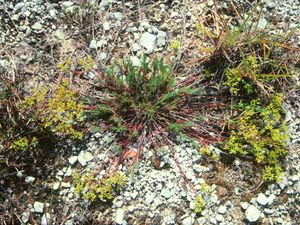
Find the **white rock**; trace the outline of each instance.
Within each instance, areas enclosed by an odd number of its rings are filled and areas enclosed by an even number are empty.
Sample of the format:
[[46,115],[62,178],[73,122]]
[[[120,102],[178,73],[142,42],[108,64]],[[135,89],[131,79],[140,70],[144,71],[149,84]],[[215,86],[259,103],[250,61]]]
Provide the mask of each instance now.
[[264,213],[268,215],[269,215],[273,214],[273,210],[271,209],[266,208],[265,210],[264,208]]
[[122,224],[123,223],[124,215],[125,212],[124,211],[122,208],[118,208],[116,212],[116,216],[115,219],[116,224]]
[[36,22],[30,27],[34,30],[35,30],[39,31],[42,30],[43,27],[41,23],[37,22]]
[[280,182],[277,182],[277,183],[282,190],[285,189],[285,188],[288,184],[288,180],[286,176],[284,176]]
[[248,208],[249,204],[248,202],[241,202],[240,204],[242,208],[242,209],[246,210]]
[[182,220],[182,225],[193,225],[195,221],[195,219],[193,217],[189,216],[185,218]]
[[64,224],[65,225],[73,225],[74,223],[74,221],[70,219],[71,220],[67,220]]
[[175,224],[176,215],[173,211],[169,209],[165,209],[163,213],[162,211],[162,215],[163,219],[162,224]]
[[68,7],[70,7],[74,5],[75,4],[71,1],[66,1],[62,3],[63,6],[67,8]]
[[115,204],[116,207],[119,208],[123,205],[123,201],[117,201]]
[[101,52],[99,56],[99,57],[101,60],[105,60],[107,57],[107,53],[103,52]]
[[133,191],[135,192],[131,193],[130,197],[133,199],[135,199],[137,197],[138,193],[137,191]]
[[51,215],[48,213],[46,213],[42,216],[41,221],[41,225],[51,225]]
[[108,43],[107,42],[105,39],[99,39],[101,40],[97,41],[97,47],[100,48]]
[[26,10],[24,13],[25,16],[28,17],[32,14],[31,13],[29,10]]
[[141,63],[140,59],[136,56],[131,56],[130,59],[132,63],[133,66],[138,67]]
[[208,0],[207,5],[211,7],[212,5],[213,7],[214,1],[213,0]]
[[64,176],[68,177],[72,175],[72,171],[73,172],[71,167],[68,167],[67,171],[65,172]]
[[87,162],[91,161],[94,157],[93,156],[90,152],[81,151],[78,157],[78,160],[81,165],[81,166],[85,166],[87,163]]
[[153,202],[153,205],[156,209],[160,204],[161,206],[162,202],[159,198],[155,198]]
[[35,202],[34,203],[34,207],[33,205],[35,212],[39,213],[43,213],[44,207],[44,203],[42,203],[37,201]]
[[218,209],[218,213],[223,214],[225,214],[227,210],[227,207],[225,206],[220,206]]
[[60,40],[63,40],[65,37],[64,32],[61,30],[56,30],[54,33],[54,37]]
[[[94,79],[96,77],[96,73],[92,72],[94,71],[89,71],[87,76],[88,76],[89,79]],[[77,157],[76,160],[77,162]]]
[[111,0],[102,0],[100,4],[100,8],[102,11],[107,10],[111,2]]
[[217,195],[213,193],[212,195],[211,193],[210,200],[211,202],[216,203],[218,202],[218,196]]
[[27,223],[29,219],[29,213],[25,211],[25,212],[22,213],[22,217],[21,218],[23,223]]
[[128,211],[131,212],[133,212],[135,209],[136,208],[132,205],[128,207]]
[[293,175],[291,178],[292,181],[295,182],[299,180],[299,176],[297,175]]
[[162,196],[167,199],[171,197],[172,196],[172,192],[169,192],[171,191],[167,189],[163,189],[161,192],[161,196]]
[[52,190],[58,190],[60,186],[60,182],[56,182],[54,183],[52,188],[54,189]]
[[153,192],[151,193],[146,195],[145,202],[145,203],[147,206],[151,204],[155,197],[155,193]]
[[118,12],[114,13],[114,15],[115,19],[120,20],[124,17],[123,16],[122,13]]
[[31,176],[27,176],[25,179],[25,182],[28,183],[33,183],[34,182],[36,178]]
[[259,20],[258,24],[258,28],[263,29],[267,26],[268,22],[265,18],[263,18]]
[[15,11],[17,11],[23,8],[24,6],[25,8],[25,3],[23,2],[19,2],[21,3],[17,3],[14,8]]
[[152,34],[148,33],[150,32],[146,32],[142,34],[140,41],[140,45],[146,49],[148,53],[150,53],[154,51],[156,42],[156,36]]
[[[204,216],[205,216],[210,212],[206,209],[205,209],[201,211],[201,215]],[[195,207],[191,208],[194,209],[194,208]]]
[[160,45],[160,47],[165,45],[166,41],[167,34],[165,33],[167,32],[162,31],[158,31],[157,36],[156,34],[157,38],[157,43],[159,47]]
[[71,186],[72,185],[68,182],[62,182],[61,185],[61,187],[66,188],[70,188]]
[[21,178],[25,175],[21,172],[23,171],[18,171],[16,175],[17,175],[17,177]]
[[110,28],[110,23],[109,22],[105,22],[104,21],[103,26],[104,31],[108,31]]
[[246,217],[249,222],[253,222],[257,221],[260,217],[261,212],[259,212],[261,211],[254,206],[255,205],[250,205],[247,209],[245,213],[246,215]]
[[256,199],[257,202],[261,205],[266,205],[269,201],[269,200],[263,193],[259,193]]
[[97,49],[97,42],[94,38],[93,40],[91,40],[89,47],[92,49]]
[[146,21],[142,21],[140,25],[142,27],[150,27],[150,24]]
[[135,43],[132,45],[132,49],[135,53],[136,52],[140,50],[140,48],[139,44]]
[[[102,134],[100,132],[96,132],[94,135],[94,137],[98,139],[102,137]],[[104,155],[106,154],[101,153]]]
[[11,19],[15,21],[18,21],[19,17],[20,16],[16,14],[12,16]]
[[219,214],[217,214],[216,217],[215,217],[218,222],[220,222],[224,221],[224,216]]
[[268,197],[268,205],[272,205],[276,198],[276,195],[272,194]]
[[72,165],[78,160],[78,157],[76,156],[72,156],[68,158],[69,163]]
[[214,217],[212,217],[209,219],[210,223],[215,224],[219,223],[217,221]]
[[64,171],[63,170],[59,170],[57,173],[57,176],[63,176],[64,175]]
[[55,9],[51,9],[50,11],[49,9],[49,13],[52,18],[56,18],[57,11]]

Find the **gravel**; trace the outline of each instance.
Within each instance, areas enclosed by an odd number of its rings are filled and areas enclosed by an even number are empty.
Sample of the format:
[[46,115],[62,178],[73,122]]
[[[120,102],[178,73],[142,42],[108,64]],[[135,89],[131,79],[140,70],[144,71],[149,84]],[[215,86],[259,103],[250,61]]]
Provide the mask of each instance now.
[[[212,1],[156,1],[153,8],[141,1],[141,15],[136,3],[132,1],[104,0],[100,1],[90,1],[91,7],[101,18],[101,23],[88,26],[79,27],[80,22],[77,18],[83,18],[87,23],[89,14],[75,14],[86,9],[77,1],[0,1],[1,25],[0,44],[10,47],[7,51],[19,55],[13,64],[9,59],[0,58],[0,72],[12,70],[14,65],[20,65],[29,74],[37,74],[46,80],[51,80],[56,68],[56,63],[72,54],[80,58],[81,50],[85,54],[96,54],[97,60],[102,62],[108,59],[113,59],[118,54],[128,55],[135,66],[140,65],[143,54],[159,54],[162,58],[171,53],[169,41],[175,39],[183,40],[185,44],[195,41],[194,25],[197,21],[197,17],[210,14],[213,7],[220,7]],[[300,200],[300,159],[297,147],[300,143],[300,112],[299,91],[294,91],[286,100],[287,118],[290,135],[289,145],[291,149],[285,162],[285,175],[282,181],[269,186],[251,199],[250,203],[237,194],[232,193],[229,204],[224,203],[219,185],[211,186],[211,194],[205,195],[206,207],[199,216],[194,213],[194,201],[197,194],[201,191],[204,175],[216,176],[214,165],[208,166],[196,148],[183,141],[179,142],[175,148],[178,161],[190,182],[196,188],[197,193],[193,192],[179,170],[173,158],[168,154],[160,154],[161,168],[156,171],[151,163],[151,154],[146,151],[138,166],[138,171],[127,183],[112,203],[112,207],[105,211],[103,216],[97,211],[92,211],[100,217],[108,220],[102,224],[143,224],[143,218],[150,224],[181,224],[185,225],[200,224],[222,224],[227,225],[242,224],[246,220],[254,223],[261,220],[263,224],[297,224]],[[45,181],[40,183],[39,177],[23,171],[16,174],[17,179],[27,182],[27,186],[41,185],[39,190],[29,190],[34,194],[29,201],[34,203],[32,209],[35,219],[42,224],[50,224],[51,214],[57,211],[58,217],[69,218],[64,224],[82,224],[82,216],[90,205],[74,193],[74,184],[70,177],[79,167],[83,174],[101,166],[114,150],[113,144],[114,138],[108,133],[97,133],[85,139],[86,145],[78,147],[71,144],[66,146],[71,154],[61,158],[65,162],[48,175],[48,169],[42,170],[50,184],[50,193]],[[262,29],[275,23],[281,32],[289,23],[292,28],[299,24],[299,2],[292,0],[269,0],[262,9],[263,16],[258,25]],[[55,200],[48,206],[34,198],[45,196],[48,191]],[[26,202],[21,217],[24,224],[31,218],[30,207]],[[236,159],[233,164],[234,170],[240,172],[245,169],[243,160]],[[252,1],[234,0],[233,2],[238,8],[244,5],[248,7]],[[17,192],[5,186],[5,199],[9,199]],[[48,65],[52,63],[52,67],[36,71],[31,71],[42,63]],[[219,6],[229,10],[232,2],[225,0]],[[97,76],[90,72],[88,76],[91,81]],[[243,195],[245,190],[238,185]],[[225,187],[229,193],[232,189]],[[300,43],[296,36],[295,41]],[[91,36],[89,29],[93,30]],[[48,78],[46,73],[51,74]]]

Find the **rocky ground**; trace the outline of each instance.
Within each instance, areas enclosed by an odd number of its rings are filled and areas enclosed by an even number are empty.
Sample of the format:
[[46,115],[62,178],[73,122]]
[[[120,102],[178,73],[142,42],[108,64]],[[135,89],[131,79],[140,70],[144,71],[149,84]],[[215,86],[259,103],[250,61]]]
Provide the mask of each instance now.
[[[111,205],[92,205],[77,196],[71,176],[74,171],[85,173],[100,166],[109,156],[116,146],[113,134],[99,131],[91,135],[85,135],[85,144],[77,145],[71,142],[53,150],[52,154],[61,157],[49,159],[47,169],[41,164],[15,174],[16,181],[10,183],[0,176],[0,213],[18,212],[23,224],[124,224],[162,224],[166,225],[177,224],[189,225],[216,224],[230,225],[243,224],[278,224],[293,225],[300,224],[300,118],[299,79],[295,89],[289,93],[284,106],[286,110],[290,136],[288,155],[285,160],[285,176],[281,182],[268,185],[257,183],[258,172],[252,164],[235,159],[226,164],[203,156],[190,143],[179,140],[175,147],[175,158],[165,153],[164,148],[159,151],[160,165],[155,167],[151,160],[153,152],[146,152],[119,195],[114,200]],[[97,61],[98,67],[103,68],[116,58],[130,57],[134,64],[139,65],[143,53],[163,57],[168,61],[175,58],[182,59],[181,72],[186,73],[194,69],[191,61],[199,56],[199,52],[191,51],[180,54],[185,48],[195,42],[195,23],[212,17],[217,9],[222,11],[229,17],[233,17],[233,5],[240,14],[246,13],[255,5],[255,1],[245,0],[224,1],[178,0],[167,0],[153,1],[147,0],[125,1],[111,0],[93,1],[75,0],[71,1],[39,0],[10,1],[0,0],[0,71],[8,71],[12,74],[21,73],[31,77],[29,87],[37,83],[50,84],[58,74],[57,64],[70,56],[77,58],[86,54],[92,55]],[[261,27],[274,26],[279,32],[299,27],[300,2],[293,0],[268,0],[262,7]],[[209,190],[205,196],[206,208],[197,216],[194,211],[194,200],[198,192],[203,190],[203,184],[209,184]],[[175,55],[169,44],[176,39],[181,42],[179,53]],[[296,34],[293,40],[296,45],[300,46],[299,39]],[[211,147],[217,155],[221,152],[215,147]],[[93,79],[93,74],[89,72],[87,79]],[[26,188],[18,188],[21,182]],[[180,169],[184,171],[185,177],[181,174]],[[119,169],[125,171],[126,165]]]

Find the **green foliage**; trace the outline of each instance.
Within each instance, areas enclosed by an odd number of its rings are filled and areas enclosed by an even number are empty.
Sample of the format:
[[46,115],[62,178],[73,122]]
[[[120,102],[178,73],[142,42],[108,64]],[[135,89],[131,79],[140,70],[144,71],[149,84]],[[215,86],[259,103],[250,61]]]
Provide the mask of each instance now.
[[248,154],[253,155],[257,163],[265,165],[264,179],[269,181],[280,180],[281,174],[280,159],[286,155],[286,141],[288,137],[286,124],[283,118],[283,111],[281,107],[282,103],[282,97],[275,94],[268,104],[269,105],[263,106],[258,100],[254,100],[248,105],[239,105],[246,108],[242,115],[235,121],[235,126],[238,128],[231,131],[230,139],[226,143],[224,147],[227,150],[232,154],[239,154],[244,155]]
[[176,82],[176,78],[172,73],[170,67],[164,64],[162,60],[154,60],[150,65],[145,57],[140,67],[134,67],[131,61],[125,61],[121,64],[115,64],[106,70],[105,74],[100,74],[99,80],[97,86],[101,94],[97,101],[91,100],[92,105],[86,112],[87,117],[94,120],[103,119],[118,136],[123,144],[133,143],[137,140],[142,145],[149,142],[155,145],[163,139],[161,134],[172,133],[178,135],[185,135],[202,141],[205,137],[198,137],[208,135],[205,131],[198,131],[200,128],[199,110],[202,105],[206,104],[207,100],[201,97],[204,91],[197,82],[180,81]]
[[75,187],[75,192],[79,194],[81,193],[83,198],[88,200],[92,202],[98,199],[102,201],[108,200],[112,200],[115,196],[117,191],[120,191],[125,184],[126,178],[123,174],[118,173],[112,174],[108,177],[104,178],[99,179],[101,180],[96,180],[95,175],[91,172],[85,175],[73,174],[73,178],[75,182],[76,186]]
[[187,128],[193,126],[193,123],[187,122],[188,123],[183,123],[179,124],[175,123],[170,123],[167,128],[167,130],[175,133],[176,134],[181,134],[184,130],[184,128]]

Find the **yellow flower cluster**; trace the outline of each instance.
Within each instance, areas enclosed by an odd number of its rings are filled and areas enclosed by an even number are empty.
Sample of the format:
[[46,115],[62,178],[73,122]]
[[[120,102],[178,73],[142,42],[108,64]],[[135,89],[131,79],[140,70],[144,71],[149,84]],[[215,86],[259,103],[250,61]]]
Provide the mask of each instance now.
[[265,172],[263,176],[265,180],[272,181],[280,180],[282,171],[278,160],[286,154],[286,141],[288,137],[286,125],[282,118],[283,118],[281,106],[282,102],[282,97],[278,95],[275,95],[266,107],[262,107],[257,101],[253,101],[252,103],[241,117],[236,121],[238,130],[232,130],[230,138],[223,147],[232,154],[240,154],[245,155],[247,154],[254,155],[256,161],[265,165]]
[[48,89],[44,88],[39,91],[36,90],[31,96],[27,97],[24,101],[20,103],[19,107],[22,112],[27,113],[31,111],[34,118],[31,118],[39,122],[41,126],[45,128],[50,128],[54,133],[58,134],[67,135],[72,137],[81,139],[83,135],[82,133],[74,129],[75,125],[83,120],[83,107],[82,103],[76,101],[76,92],[69,89],[69,85],[67,81],[63,81],[61,85],[56,89],[53,95],[47,98],[47,90]]
[[251,83],[243,78],[248,78],[251,80],[256,80],[259,75],[256,73],[260,72],[258,70],[258,66],[256,58],[253,56],[251,54],[248,58],[243,60],[237,67],[226,70],[226,80],[225,85],[227,85],[230,89],[231,93],[235,95],[242,88],[246,90],[248,94],[253,92],[253,85],[249,84]]
[[42,112],[40,112],[42,116],[41,119],[43,123],[44,127],[52,127],[53,131],[59,133],[72,136],[72,137],[81,139],[83,135],[81,132],[75,130],[73,127],[76,123],[82,121],[83,117],[83,105],[75,101],[76,97],[76,92],[68,89],[68,82],[64,81],[56,90],[53,98],[49,99],[47,103],[46,110]]
[[101,200],[111,200],[115,197],[115,193],[116,191],[120,191],[121,189],[125,184],[126,176],[122,174],[118,173],[113,174],[111,175],[107,178],[103,178],[98,181],[97,179],[96,181],[94,174],[91,172],[87,174],[82,176],[78,174],[73,174],[73,178],[76,184],[75,188],[75,192],[79,194],[79,193],[83,193],[83,198],[88,200],[92,202],[96,200],[97,198]]
[[201,213],[204,208],[205,208],[206,204],[206,202],[203,198],[201,194],[200,194],[196,196],[195,203],[195,208],[194,206],[195,210],[194,208],[195,213]]
[[93,58],[89,55],[85,57],[78,59],[74,64],[71,57],[69,57],[63,62],[57,63],[57,67],[62,73],[67,72],[73,69],[77,65],[81,66],[85,72],[87,72],[93,69],[96,65],[96,64]]

